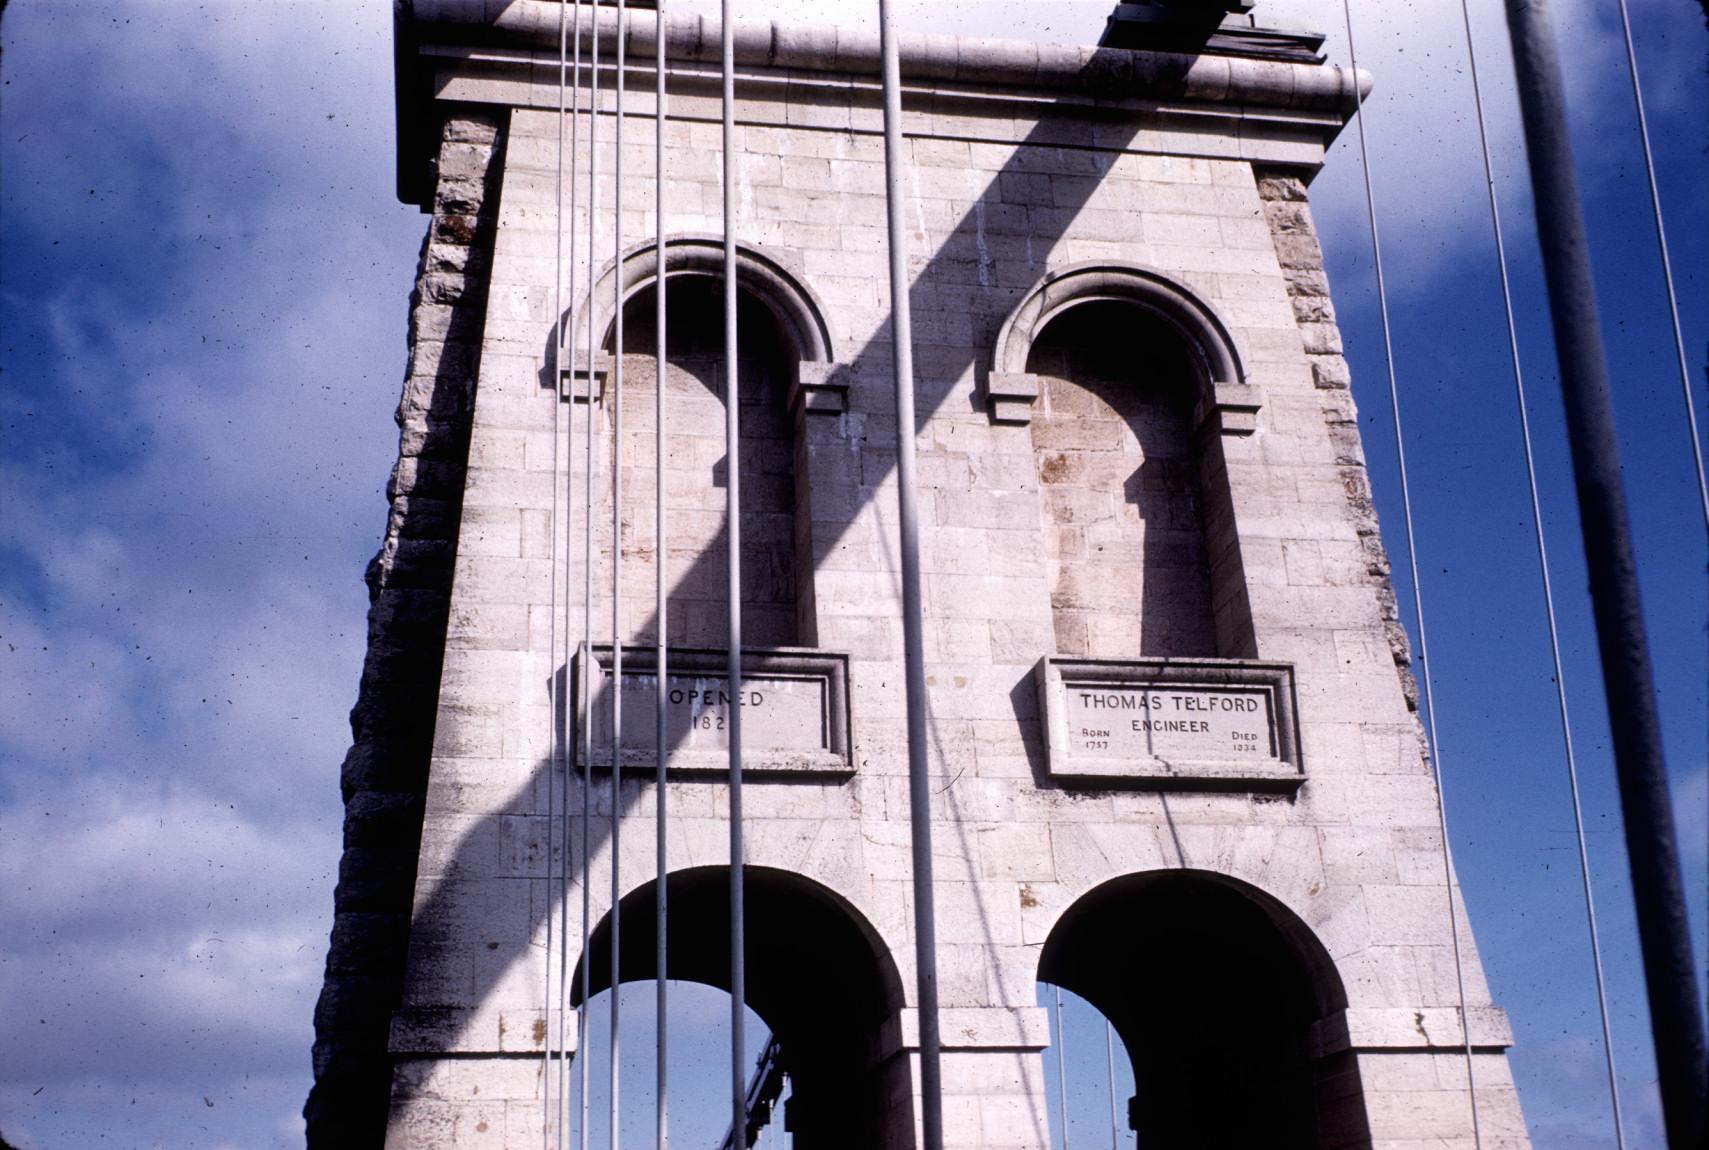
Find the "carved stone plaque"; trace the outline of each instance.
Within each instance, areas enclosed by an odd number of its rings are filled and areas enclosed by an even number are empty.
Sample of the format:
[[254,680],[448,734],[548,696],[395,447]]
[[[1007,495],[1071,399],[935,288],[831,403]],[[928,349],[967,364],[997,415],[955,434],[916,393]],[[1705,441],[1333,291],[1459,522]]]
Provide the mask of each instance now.
[[1227,660],[1142,659],[1121,661],[1045,658],[1036,672],[1047,732],[1049,773],[1053,778],[1170,789],[1289,790],[1303,782],[1295,718],[1293,671],[1290,665]]
[[[741,687],[733,703],[741,708],[744,771],[822,774],[852,774],[848,734],[847,655],[797,649],[746,650]],[[723,774],[728,771],[729,719],[733,704],[725,671],[725,651],[699,648],[670,648],[666,681],[668,771]],[[623,719],[622,764],[624,770],[655,769],[657,740],[655,651],[650,647],[624,648],[621,702]],[[578,652],[576,697],[581,720],[591,722],[593,766],[608,770],[612,761],[612,648],[600,646]],[[581,711],[580,682],[584,667],[591,670],[589,713]]]

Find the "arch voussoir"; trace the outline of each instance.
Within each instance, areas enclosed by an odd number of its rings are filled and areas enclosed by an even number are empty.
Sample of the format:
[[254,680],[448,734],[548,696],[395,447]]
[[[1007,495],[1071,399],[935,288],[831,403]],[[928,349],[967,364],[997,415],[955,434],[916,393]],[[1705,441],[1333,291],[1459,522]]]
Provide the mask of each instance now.
[[1257,388],[1249,384],[1236,341],[1214,310],[1188,287],[1156,271],[1134,264],[1091,261],[1052,270],[1032,287],[998,330],[987,385],[988,412],[994,423],[1029,424],[1039,392],[1038,378],[1027,371],[1028,357],[1034,343],[1051,321],[1072,307],[1096,301],[1124,301],[1159,317],[1178,334],[1196,368],[1194,425],[1234,436],[1254,432],[1262,399]]

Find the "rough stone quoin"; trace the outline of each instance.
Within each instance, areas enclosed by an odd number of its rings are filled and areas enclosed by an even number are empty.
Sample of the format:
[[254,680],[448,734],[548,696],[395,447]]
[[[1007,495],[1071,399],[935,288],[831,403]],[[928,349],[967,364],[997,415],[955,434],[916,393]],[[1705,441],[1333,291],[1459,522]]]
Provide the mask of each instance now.
[[352,746],[343,763],[344,843],[325,978],[315,1015],[314,1088],[304,1110],[310,1142],[334,1146],[347,1139],[376,1145],[383,1136],[390,1076],[383,1057],[392,1011],[399,1002],[444,646],[486,300],[486,286],[497,222],[496,193],[503,154],[505,114],[490,108],[447,110],[441,132],[441,172],[410,303],[408,368],[396,417],[400,430],[399,458],[386,489],[390,505],[382,546],[364,574],[369,593],[368,648],[357,702],[351,713]]

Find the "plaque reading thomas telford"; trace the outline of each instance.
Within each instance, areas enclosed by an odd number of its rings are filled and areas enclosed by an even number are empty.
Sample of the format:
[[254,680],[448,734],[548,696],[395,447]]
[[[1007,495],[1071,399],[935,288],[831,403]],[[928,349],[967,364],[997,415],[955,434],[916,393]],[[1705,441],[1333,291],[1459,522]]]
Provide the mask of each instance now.
[[[788,649],[748,650],[744,655],[741,687],[733,700],[724,671],[725,652],[698,648],[670,649],[666,688],[667,738],[672,772],[726,772],[729,718],[732,705],[742,707],[744,763],[750,770],[842,775],[852,770],[847,731],[847,656],[816,651]],[[624,716],[623,768],[652,769],[656,763],[655,683],[654,651],[650,648],[625,648],[622,699]],[[578,655],[577,670],[592,667],[590,710],[594,767],[610,767],[612,649],[599,645],[590,660],[585,649]]]
[[1216,660],[1164,660],[1100,661],[1047,658],[1038,667],[1038,687],[1048,731],[1049,772],[1051,777],[1136,785],[1209,789],[1290,789],[1302,781],[1295,728],[1292,668],[1288,665]]
[[1257,692],[1192,690],[1088,684],[1066,690],[1068,737],[1076,754],[1106,758],[1126,759],[1275,761],[1276,755],[1267,700]]

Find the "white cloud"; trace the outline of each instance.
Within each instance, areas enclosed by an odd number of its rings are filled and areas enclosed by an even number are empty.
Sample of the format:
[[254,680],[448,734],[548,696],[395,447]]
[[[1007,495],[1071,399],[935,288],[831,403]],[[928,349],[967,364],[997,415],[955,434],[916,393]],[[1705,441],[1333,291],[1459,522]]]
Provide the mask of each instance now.
[[1677,833],[1683,865],[1692,870],[1700,872],[1709,860],[1709,766],[1700,765],[1675,776],[1672,781],[1672,795]]
[[[18,1145],[82,1145],[123,1132],[128,1145],[297,1145],[339,840],[338,771],[363,648],[361,566],[381,535],[409,286],[421,217],[390,202],[389,24],[384,7],[225,4],[190,6],[44,7],[8,13],[2,180],[8,255],[0,298],[13,340],[40,333],[1,401],[10,447],[0,463],[0,642],[0,923],[0,1089],[0,1128]],[[63,85],[59,77],[100,72],[102,84]]]
[[[1613,1144],[1613,1115],[1608,1088],[1607,1065],[1599,1037],[1588,1031],[1539,1040],[1530,1044],[1526,1055],[1534,1070],[1522,1095],[1533,1144],[1566,1150],[1591,1150]],[[1662,1145],[1665,1141],[1657,1084],[1620,1075],[1620,1092],[1626,1144],[1639,1146]]]

